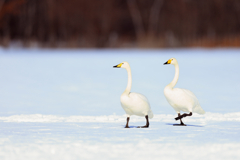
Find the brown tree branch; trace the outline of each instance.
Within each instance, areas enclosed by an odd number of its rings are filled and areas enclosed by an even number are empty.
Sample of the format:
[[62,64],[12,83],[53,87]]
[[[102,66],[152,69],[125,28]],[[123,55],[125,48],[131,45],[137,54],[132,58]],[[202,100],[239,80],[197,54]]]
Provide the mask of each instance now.
[[152,7],[151,7],[149,19],[149,23],[148,32],[149,36],[151,36],[155,35],[155,34],[157,31],[158,24],[159,18],[159,14],[163,5],[164,0],[155,0]]
[[1,11],[1,10],[5,1],[6,0],[1,0],[0,3],[0,13]]
[[144,28],[143,25],[143,21],[141,16],[140,11],[137,6],[137,4],[135,0],[127,0],[127,2],[130,14],[131,14],[132,20],[135,28],[137,39],[140,40],[145,34]]

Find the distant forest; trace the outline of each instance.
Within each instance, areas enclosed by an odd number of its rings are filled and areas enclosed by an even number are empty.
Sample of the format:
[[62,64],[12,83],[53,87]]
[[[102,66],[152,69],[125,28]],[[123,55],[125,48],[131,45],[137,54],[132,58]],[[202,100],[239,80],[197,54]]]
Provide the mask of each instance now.
[[198,46],[209,47],[227,46],[240,47],[240,0],[0,0],[0,45],[7,46],[14,42],[19,43],[26,47],[36,46],[43,47],[72,47],[99,48],[110,47],[114,48],[127,47],[157,48],[164,47],[194,47]]

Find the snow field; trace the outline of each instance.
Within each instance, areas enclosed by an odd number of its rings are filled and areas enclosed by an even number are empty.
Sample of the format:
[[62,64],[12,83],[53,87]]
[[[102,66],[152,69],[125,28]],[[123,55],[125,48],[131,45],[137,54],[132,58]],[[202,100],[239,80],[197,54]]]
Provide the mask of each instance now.
[[[47,115],[37,114],[34,114],[30,115],[15,115],[3,117],[0,117],[0,121],[5,122],[45,122],[49,123],[60,122],[112,122],[125,122],[126,120],[126,116],[113,115],[103,116],[65,116]],[[188,118],[184,118],[185,123],[186,122],[199,122],[204,124],[205,123],[213,121],[235,121],[239,122],[240,120],[240,112],[232,113],[220,114],[222,113],[212,113],[208,112],[203,115],[195,114],[192,117]],[[178,115],[166,114],[158,114],[153,116],[155,117],[149,121],[151,122],[171,122]],[[134,122],[146,121],[145,120],[145,118],[136,116],[131,116],[130,120]]]
[[[219,160],[228,159],[232,159],[232,160],[240,158],[239,154],[240,144],[231,143],[223,144],[205,144],[201,146],[190,144],[176,144],[178,143],[166,144],[153,143],[149,142],[143,141],[136,144],[129,143],[121,144],[98,143],[92,144],[85,143],[79,142],[74,142],[70,144],[57,143],[55,144],[40,144],[36,143],[26,144],[16,144],[10,145],[0,146],[0,155],[1,159],[11,160],[24,159],[34,159],[45,160],[43,159],[59,160],[72,159],[70,160],[87,159],[133,159],[144,160],[147,158],[154,160],[161,159],[173,160],[178,159],[182,160],[185,159],[193,159],[200,160],[205,159],[212,160],[221,159]],[[8,153],[8,156],[5,154]]]
[[97,122],[20,122],[0,122],[0,158],[4,160],[21,160],[28,159],[41,160],[46,159],[57,160],[74,159],[72,160],[83,159],[137,159],[142,160],[149,158],[156,160],[160,158],[172,160],[175,159],[187,159],[190,157],[195,160],[206,159],[212,160],[217,159],[223,160],[226,159],[234,160],[240,158],[239,152],[240,148],[239,138],[240,126],[239,121],[208,121],[204,124],[197,122],[187,122],[188,126],[184,127],[172,126],[174,119],[169,122],[150,121],[150,128],[144,129],[136,128],[137,126],[146,124],[143,120],[137,121],[134,116],[130,122],[130,129],[124,129],[125,121]]
[[[109,159],[160,160],[158,159],[175,160],[187,159],[196,160],[233,160],[240,159],[240,112],[239,108],[240,100],[240,78],[239,69],[240,49],[180,49],[158,50],[64,50],[38,49],[6,49],[0,48],[0,160],[50,160]],[[171,66],[162,66],[171,57],[177,58],[180,66],[180,76],[176,87],[190,89],[197,97],[202,107],[206,111],[205,115],[192,114],[193,116],[182,119],[189,126],[183,127],[172,125],[180,122],[173,119],[177,116],[163,95],[163,88],[173,79],[175,69]],[[127,80],[126,70],[115,69],[111,67],[123,61],[128,61],[131,66],[133,77],[132,91],[143,94],[149,99],[154,118],[150,120],[150,128],[136,128],[145,124],[145,117],[132,116],[130,120],[130,129],[125,129],[126,117],[121,107],[119,98],[126,86]]]

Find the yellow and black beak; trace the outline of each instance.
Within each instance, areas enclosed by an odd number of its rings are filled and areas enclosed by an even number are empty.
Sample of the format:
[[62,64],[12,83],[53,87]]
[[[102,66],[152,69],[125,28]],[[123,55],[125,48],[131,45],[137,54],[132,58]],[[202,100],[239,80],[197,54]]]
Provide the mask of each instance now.
[[113,66],[113,68],[121,68],[122,64],[121,62],[120,64]]
[[171,59],[168,60],[168,61],[163,64],[163,65],[170,64],[171,64]]

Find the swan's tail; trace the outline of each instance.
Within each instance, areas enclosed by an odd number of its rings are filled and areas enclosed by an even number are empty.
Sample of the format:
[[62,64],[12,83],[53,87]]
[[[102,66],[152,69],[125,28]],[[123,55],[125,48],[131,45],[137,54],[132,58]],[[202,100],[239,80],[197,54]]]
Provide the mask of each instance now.
[[148,116],[151,120],[154,116],[152,110],[149,110],[148,112]]
[[200,114],[205,114],[205,112],[201,107],[200,105],[199,105],[195,107],[193,111],[194,112]]

